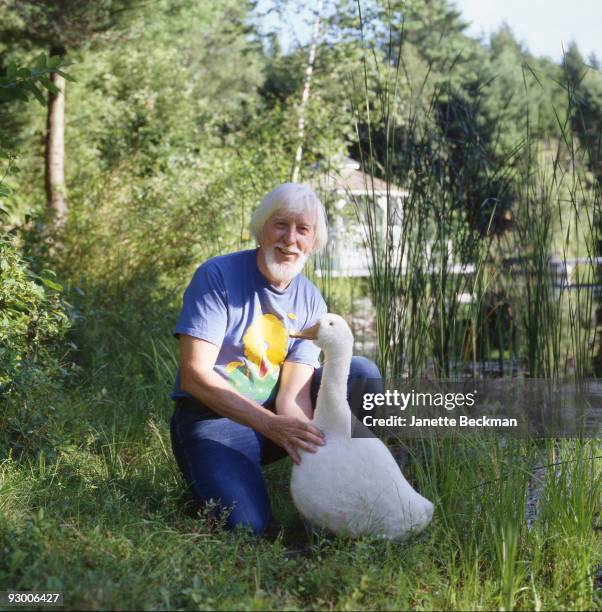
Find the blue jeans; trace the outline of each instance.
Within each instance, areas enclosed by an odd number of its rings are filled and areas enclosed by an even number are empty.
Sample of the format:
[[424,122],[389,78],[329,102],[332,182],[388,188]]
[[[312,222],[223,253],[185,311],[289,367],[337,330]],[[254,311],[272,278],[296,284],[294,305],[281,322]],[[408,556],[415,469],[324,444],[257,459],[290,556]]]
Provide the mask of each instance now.
[[[229,529],[240,524],[251,528],[255,534],[261,534],[267,527],[271,518],[271,507],[262,473],[261,466],[286,456],[286,451],[253,429],[226,418],[207,418],[207,409],[199,403],[205,414],[198,410],[176,407],[171,420],[171,438],[173,451],[179,467],[197,502],[201,506],[211,499],[218,505],[216,511],[227,509],[226,524]],[[381,391],[380,372],[374,363],[364,357],[353,357],[348,382],[348,395]],[[315,406],[322,374],[322,367],[314,372],[311,385],[311,405]]]

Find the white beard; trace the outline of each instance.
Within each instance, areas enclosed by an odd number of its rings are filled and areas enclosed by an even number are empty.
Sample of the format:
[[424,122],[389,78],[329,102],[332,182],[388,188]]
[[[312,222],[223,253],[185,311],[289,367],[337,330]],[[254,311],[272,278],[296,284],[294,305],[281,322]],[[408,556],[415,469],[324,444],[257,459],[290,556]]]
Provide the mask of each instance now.
[[265,259],[266,266],[271,276],[279,283],[289,283],[297,275],[302,271],[308,256],[302,253],[298,255],[297,259],[293,262],[287,263],[277,263],[275,259],[274,250],[277,247],[273,247],[269,249],[264,249]]

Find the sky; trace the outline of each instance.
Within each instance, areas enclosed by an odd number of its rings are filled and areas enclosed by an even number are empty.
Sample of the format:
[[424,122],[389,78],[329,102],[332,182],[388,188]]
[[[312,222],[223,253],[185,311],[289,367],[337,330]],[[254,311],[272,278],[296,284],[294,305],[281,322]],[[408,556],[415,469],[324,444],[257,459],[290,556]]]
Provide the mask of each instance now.
[[462,14],[465,21],[471,22],[467,33],[472,36],[487,35],[496,29],[505,21],[512,29],[516,38],[525,44],[531,53],[537,56],[547,56],[556,61],[561,60],[563,44],[566,50],[570,41],[575,40],[584,59],[595,53],[598,59],[602,59],[602,0],[455,0],[455,4]]
[[[490,33],[498,28],[504,21],[510,26],[518,40],[526,46],[530,52],[537,56],[546,56],[556,61],[561,60],[563,44],[566,49],[570,41],[576,41],[582,56],[587,59],[593,52],[602,61],[602,0],[454,0],[454,4],[460,11],[465,21],[470,23],[466,33],[477,38],[484,36],[487,41]],[[289,49],[294,43],[296,39],[303,43],[308,42],[311,34],[311,26],[307,23],[310,19],[308,11],[297,13],[291,9],[281,18],[273,13],[261,21],[264,31],[278,30],[281,43],[285,49]],[[265,10],[271,5],[270,0],[259,0],[259,8]],[[301,3],[293,2],[293,5],[313,6],[315,2],[305,0]]]

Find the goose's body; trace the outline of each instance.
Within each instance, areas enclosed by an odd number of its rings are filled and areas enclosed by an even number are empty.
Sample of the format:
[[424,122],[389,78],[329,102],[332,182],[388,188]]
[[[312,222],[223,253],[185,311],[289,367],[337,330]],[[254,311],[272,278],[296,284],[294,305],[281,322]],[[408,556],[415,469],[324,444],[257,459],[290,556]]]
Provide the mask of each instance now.
[[391,539],[404,539],[426,527],[431,520],[434,508],[432,503],[416,492],[405,479],[387,447],[377,438],[351,438],[351,412],[346,397],[348,376],[352,352],[353,337],[345,321],[337,315],[326,314],[307,337],[312,337],[325,352],[325,363],[313,423],[325,433],[326,444],[313,453],[301,451],[302,463],[293,467],[291,486],[292,498],[299,512],[311,523],[334,532],[355,536],[371,534]]

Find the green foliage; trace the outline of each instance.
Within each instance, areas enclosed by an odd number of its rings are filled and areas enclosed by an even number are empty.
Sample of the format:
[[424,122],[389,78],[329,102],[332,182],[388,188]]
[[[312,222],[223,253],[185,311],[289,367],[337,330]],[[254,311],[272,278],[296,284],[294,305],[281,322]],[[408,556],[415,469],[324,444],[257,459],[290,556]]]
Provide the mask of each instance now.
[[[166,337],[173,325],[182,289],[195,266],[208,256],[250,244],[246,228],[249,215],[263,193],[289,177],[291,156],[283,125],[289,118],[277,109],[264,113],[257,91],[262,81],[262,52],[247,25],[247,2],[232,1],[200,4],[191,2],[159,2],[132,18],[128,31],[114,35],[113,45],[98,45],[78,51],[73,73],[78,79],[68,90],[69,121],[66,129],[67,182],[70,186],[70,214],[60,236],[49,237],[34,231],[28,233],[27,252],[51,267],[72,291],[70,298],[83,315],[72,332],[79,349],[76,359],[87,367],[126,378],[142,375],[138,357],[148,333]],[[23,173],[36,178],[19,186],[19,210],[36,215],[36,202],[42,202],[43,179],[34,153],[23,160]],[[34,119],[24,146],[35,153],[45,128],[41,118]]]
[[57,73],[69,80],[74,80],[61,69],[67,66],[71,63],[57,56],[49,57],[41,52],[29,67],[20,67],[14,61],[8,64],[4,76],[0,77],[0,103],[17,99],[27,101],[32,94],[39,103],[45,106],[46,102],[40,86],[55,94],[58,90],[48,77],[50,74]]
[[[56,93],[56,88],[49,78],[50,74],[57,73],[69,80],[73,79],[61,69],[69,66],[70,62],[58,57],[49,57],[44,53],[40,53],[28,67],[22,66],[13,61],[7,65],[4,76],[0,76],[0,105],[15,101],[28,101],[32,95],[40,104],[45,105],[43,89]],[[7,197],[12,193],[6,183],[6,178],[17,171],[14,153],[8,136],[4,131],[0,136],[0,198]],[[0,205],[0,213],[6,213],[6,208]]]
[[54,275],[46,269],[39,274],[34,272],[9,239],[0,237],[0,394],[5,397],[20,393],[27,394],[32,387],[48,381],[60,370],[60,364],[57,358],[65,348],[60,345],[69,326],[67,307],[61,295],[62,288],[54,279]]
[[[62,371],[57,356],[65,351],[60,345],[69,326],[67,308],[61,295],[62,287],[54,279],[54,273],[45,269],[39,274],[35,273],[8,235],[0,232],[0,397],[20,402],[31,396],[34,389],[44,388]],[[8,65],[4,76],[0,77],[0,104],[15,100],[27,101],[32,94],[41,104],[45,104],[41,88],[52,92],[56,89],[47,76],[55,72],[69,78],[61,69],[70,63],[59,58],[49,58],[42,52],[29,67],[22,67],[13,62]],[[11,194],[4,184],[6,176],[15,172],[14,155],[8,151],[6,138],[0,138],[0,157],[3,163],[0,185],[0,197],[7,197]],[[8,431],[8,422],[3,420],[4,430]],[[6,209],[0,206],[0,213],[6,214]]]
[[0,48],[17,46],[32,49],[41,48],[52,51],[52,55],[64,55],[66,50],[75,48],[88,43],[94,38],[117,24],[119,20],[134,3],[127,0],[65,0],[58,2],[51,0],[5,0],[0,7],[0,31],[2,42]]
[[[49,270],[44,270],[39,274],[34,272],[30,263],[24,259],[11,238],[2,232],[0,236],[0,397],[22,401],[31,396],[33,389],[47,386],[61,371],[58,355],[65,350],[60,345],[69,326],[67,308],[61,295],[62,287],[54,279],[54,274]],[[0,77],[0,104],[15,100],[27,101],[32,94],[41,104],[45,104],[41,88],[54,92],[56,88],[47,76],[58,73],[70,79],[62,70],[70,63],[60,58],[49,58],[42,52],[29,67],[21,67],[14,62],[8,64],[4,76]],[[8,151],[6,138],[0,138],[0,157],[3,163],[0,181],[0,197],[11,195],[4,183],[6,176],[15,172],[14,155]],[[8,430],[7,421],[3,421],[4,431]],[[7,209],[0,207],[0,213],[5,214]]]
[[599,70],[592,69],[585,64],[576,46],[571,44],[563,59],[562,74],[567,96],[571,103],[570,123],[574,131],[578,136],[583,148],[586,152],[585,161],[599,183],[602,179],[602,75]]
[[[199,254],[217,251],[223,228],[235,218],[236,230],[224,242],[235,245],[240,239],[239,206],[253,202],[264,186],[251,183],[256,179],[246,173],[258,147],[247,138],[246,129],[255,129],[255,92],[261,80],[261,52],[244,22],[246,3],[235,1],[202,5],[188,2],[160,2],[132,17],[128,31],[112,35],[112,45],[101,44],[78,52],[74,73],[79,80],[68,92],[69,118],[66,135],[67,182],[70,186],[70,217],[58,259],[64,275],[78,280],[80,275],[115,279],[115,283],[139,274],[145,266],[149,274],[160,276],[157,264],[170,271],[198,260]],[[43,182],[36,154],[45,126],[37,117],[32,123],[24,145],[32,152],[23,162],[23,168],[35,179],[20,186],[18,204],[23,215],[41,200]],[[102,269],[94,264],[101,258],[106,262]],[[238,186],[238,179],[246,180],[247,185]],[[123,246],[113,255],[115,243]],[[157,247],[154,253],[147,250],[153,245]]]

